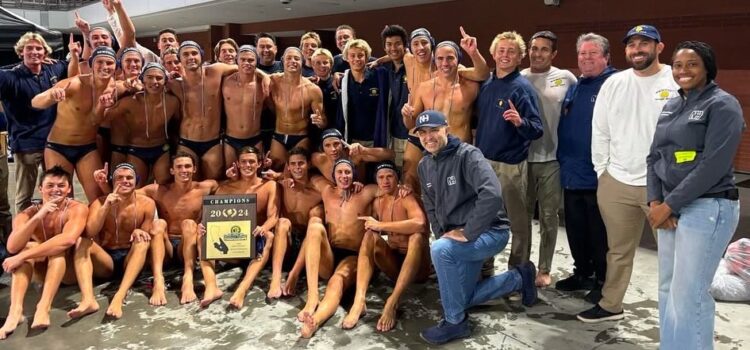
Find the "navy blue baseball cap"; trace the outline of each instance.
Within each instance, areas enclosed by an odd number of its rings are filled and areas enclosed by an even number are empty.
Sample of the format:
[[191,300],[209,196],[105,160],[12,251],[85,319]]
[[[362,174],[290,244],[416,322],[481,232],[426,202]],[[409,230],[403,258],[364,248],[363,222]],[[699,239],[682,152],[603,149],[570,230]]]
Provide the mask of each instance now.
[[337,129],[333,128],[329,128],[324,131],[321,135],[321,141],[331,137],[343,140],[343,136],[341,132]]
[[442,112],[434,110],[426,110],[418,115],[416,119],[416,127],[412,130],[416,131],[423,127],[434,127],[447,126],[446,117]]
[[658,30],[654,26],[650,25],[644,25],[638,25],[629,30],[625,37],[623,39],[623,43],[627,44],[628,40],[633,36],[638,35],[649,38],[657,42],[661,42],[660,34]]

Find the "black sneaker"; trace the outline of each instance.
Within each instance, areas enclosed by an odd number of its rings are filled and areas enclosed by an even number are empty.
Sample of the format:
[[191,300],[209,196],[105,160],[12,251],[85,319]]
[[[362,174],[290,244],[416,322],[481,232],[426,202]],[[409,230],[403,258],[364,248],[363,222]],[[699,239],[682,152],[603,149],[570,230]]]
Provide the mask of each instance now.
[[598,304],[598,303],[602,298],[602,294],[601,287],[596,287],[588,292],[584,297],[584,300],[592,304]]
[[580,321],[587,323],[597,323],[605,321],[609,321],[620,320],[624,318],[624,314],[623,310],[618,313],[613,313],[603,309],[597,304],[590,309],[589,309],[578,314],[577,317]]
[[590,277],[586,277],[578,274],[573,274],[567,278],[557,281],[555,285],[556,290],[565,291],[590,290],[594,288],[595,284],[594,280]]

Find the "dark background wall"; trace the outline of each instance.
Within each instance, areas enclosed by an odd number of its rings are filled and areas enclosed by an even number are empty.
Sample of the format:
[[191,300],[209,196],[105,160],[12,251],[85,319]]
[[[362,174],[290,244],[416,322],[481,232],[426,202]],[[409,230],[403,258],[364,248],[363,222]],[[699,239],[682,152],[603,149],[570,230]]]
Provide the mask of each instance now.
[[[306,31],[313,30],[320,33],[325,46],[337,54],[332,29],[341,24],[349,24],[357,30],[357,35],[370,43],[376,56],[384,54],[379,34],[385,24],[400,24],[410,31],[418,27],[427,27],[438,40],[460,40],[459,26],[463,25],[467,32],[477,37],[481,51],[490,62],[488,50],[491,41],[497,33],[514,29],[526,38],[538,30],[551,30],[559,36],[558,54],[554,65],[576,71],[575,40],[579,34],[593,31],[610,39],[613,65],[619,68],[627,68],[624,57],[624,47],[621,40],[628,29],[638,24],[652,24],[658,27],[666,46],[660,60],[669,63],[672,51],[677,43],[684,40],[699,40],[709,42],[716,51],[720,70],[717,81],[720,85],[738,98],[747,117],[750,113],[750,64],[747,41],[750,36],[750,2],[743,0],[712,0],[655,1],[647,0],[616,1],[606,0],[562,0],[559,7],[544,6],[542,0],[460,0],[447,2],[364,12],[247,24],[230,24],[215,26],[204,32],[180,34],[180,40],[190,39],[198,42],[209,51],[219,39],[232,36],[241,44],[253,42],[253,34],[260,32]],[[750,172],[750,138],[745,136],[735,163],[738,170]],[[298,37],[279,39],[280,52],[288,45],[299,45]],[[155,49],[155,41],[150,37],[139,37],[139,42]]]

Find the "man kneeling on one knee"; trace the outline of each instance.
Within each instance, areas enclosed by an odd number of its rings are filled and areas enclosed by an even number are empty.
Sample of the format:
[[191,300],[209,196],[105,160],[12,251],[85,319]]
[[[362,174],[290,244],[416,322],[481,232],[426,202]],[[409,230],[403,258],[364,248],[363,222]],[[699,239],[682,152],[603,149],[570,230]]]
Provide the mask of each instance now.
[[450,135],[444,113],[428,109],[417,117],[415,131],[426,151],[417,168],[422,190],[422,198],[431,228],[437,239],[431,246],[431,258],[437,275],[444,318],[435,326],[423,330],[420,337],[432,344],[440,344],[469,336],[471,332],[466,311],[471,307],[516,291],[522,292],[522,303],[527,306],[533,305],[537,298],[535,283],[536,270],[533,263],[527,261],[515,269],[479,281],[480,274],[483,262],[499,253],[507,244],[509,237],[509,225],[502,197],[500,184],[492,168],[478,149]]

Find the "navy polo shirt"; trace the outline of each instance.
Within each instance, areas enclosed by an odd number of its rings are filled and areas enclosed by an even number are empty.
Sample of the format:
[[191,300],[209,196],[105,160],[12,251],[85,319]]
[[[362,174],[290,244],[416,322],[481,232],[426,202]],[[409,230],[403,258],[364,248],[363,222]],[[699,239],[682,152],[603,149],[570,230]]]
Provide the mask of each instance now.
[[309,67],[303,64],[302,66],[301,75],[304,77],[311,77],[315,75],[315,73],[312,67]]
[[375,71],[368,69],[365,72],[365,77],[361,84],[354,79],[352,74],[349,74],[348,89],[348,122],[349,138],[366,141],[372,141],[375,128],[376,115],[381,91],[378,85],[378,79]]
[[9,140],[10,145],[14,152],[37,152],[43,150],[48,136],[56,117],[57,104],[43,110],[31,108],[31,100],[37,95],[47,90],[59,81],[67,78],[68,61],[58,61],[52,64],[43,64],[40,74],[34,74],[22,63],[8,70],[0,70],[0,101],[2,101],[8,122]]
[[387,69],[389,74],[389,89],[390,95],[388,100],[389,106],[388,115],[390,126],[390,130],[391,136],[400,139],[408,139],[409,130],[404,126],[401,110],[404,104],[408,103],[408,98],[409,92],[406,77],[406,70],[404,64],[396,71],[395,66],[391,61],[382,66]]
[[350,66],[348,62],[344,60],[342,54],[337,54],[339,55],[334,56],[333,66],[332,68],[332,72],[337,73],[343,73],[345,70],[350,68]]
[[[489,79],[482,84],[477,100],[475,104],[478,117],[478,121],[476,133],[476,147],[480,149],[486,158],[495,161],[511,164],[517,164],[527,159],[530,142],[542,136],[543,130],[537,95],[531,84],[516,70],[502,78],[498,78],[494,72]],[[504,120],[503,113],[510,108],[508,101],[512,101],[522,120],[521,126],[516,127],[510,122]]]
[[264,65],[260,64],[260,62],[257,63],[257,68],[261,70],[265,73],[270,74],[283,72],[283,64],[279,61],[275,61],[270,65]]
[[320,79],[317,84],[321,90],[323,97],[324,111],[330,126],[335,121],[339,108],[341,102],[340,93],[334,88],[333,84],[333,80],[330,76],[327,80]]

